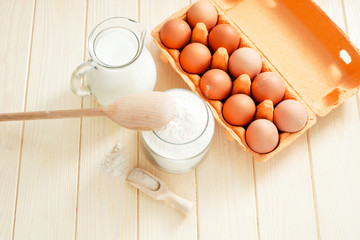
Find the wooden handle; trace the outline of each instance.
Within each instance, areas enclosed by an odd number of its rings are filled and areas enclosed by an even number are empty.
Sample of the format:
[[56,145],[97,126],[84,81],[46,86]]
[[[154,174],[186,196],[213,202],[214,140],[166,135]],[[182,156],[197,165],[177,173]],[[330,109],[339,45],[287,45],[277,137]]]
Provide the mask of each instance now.
[[27,120],[48,119],[72,118],[80,117],[95,116],[101,116],[105,115],[105,114],[102,109],[79,109],[75,110],[62,110],[50,111],[28,112],[10,113],[6,113],[0,114],[0,121],[10,121]]
[[186,215],[187,215],[190,213],[193,206],[193,203],[190,201],[181,197],[170,191],[166,192],[161,198],[162,199],[169,202],[172,205],[177,208]]

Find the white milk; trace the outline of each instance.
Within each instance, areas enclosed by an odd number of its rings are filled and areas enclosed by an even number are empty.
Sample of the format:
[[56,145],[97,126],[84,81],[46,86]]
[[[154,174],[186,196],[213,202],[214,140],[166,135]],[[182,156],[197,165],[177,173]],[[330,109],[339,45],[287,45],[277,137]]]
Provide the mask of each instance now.
[[135,35],[130,31],[125,28],[115,27],[114,28],[106,29],[99,33],[94,40],[94,50],[95,58],[92,60],[106,66],[96,65],[96,70],[88,72],[86,78],[87,86],[93,95],[101,105],[107,105],[116,100],[127,95],[140,92],[153,90],[156,80],[156,67],[151,55],[145,47],[144,47],[140,56],[132,63],[125,67],[113,68],[111,67],[124,65],[130,62],[136,56],[139,46],[139,42]]
[[116,66],[120,66],[125,64],[131,61],[135,56],[137,52],[138,48],[137,38],[135,36],[132,32],[126,29],[122,28],[112,28],[102,32],[96,37],[94,51],[97,58],[103,63],[107,65]]

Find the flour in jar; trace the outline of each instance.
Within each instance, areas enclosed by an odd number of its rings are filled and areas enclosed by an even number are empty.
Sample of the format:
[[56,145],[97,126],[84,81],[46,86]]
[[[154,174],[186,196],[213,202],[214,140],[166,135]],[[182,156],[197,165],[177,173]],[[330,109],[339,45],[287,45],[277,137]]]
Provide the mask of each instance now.
[[173,119],[166,125],[162,128],[156,131],[143,131],[141,134],[143,145],[145,150],[154,162],[163,169],[170,172],[185,172],[190,170],[196,166],[204,157],[209,149],[214,132],[214,120],[210,110],[202,99],[191,91],[183,89],[171,89],[165,92],[174,100],[176,108]]
[[182,91],[170,91],[166,93],[171,96],[175,103],[176,108],[174,116],[167,125],[156,131],[155,132],[156,135],[165,141],[176,144],[181,144],[186,143],[192,141],[201,135],[205,128],[207,124],[208,118],[208,114],[207,109],[204,105],[206,104],[201,100],[194,94]]

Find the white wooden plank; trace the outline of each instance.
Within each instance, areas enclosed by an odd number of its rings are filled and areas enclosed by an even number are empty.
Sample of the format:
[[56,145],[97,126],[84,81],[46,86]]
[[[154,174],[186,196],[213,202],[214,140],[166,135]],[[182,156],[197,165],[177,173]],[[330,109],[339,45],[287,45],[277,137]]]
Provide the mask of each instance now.
[[[25,123],[24,130],[22,158],[20,169],[18,199],[17,203],[14,239],[73,239],[75,234],[76,199],[79,153],[80,120],[75,118],[70,120],[55,120],[29,121]],[[80,99],[72,95],[69,88],[69,77],[75,64],[81,61],[83,57],[83,47],[85,16],[85,1],[55,1],[39,0],[36,4],[34,29],[28,88],[26,111],[80,108]]]
[[[326,117],[319,120],[316,126],[311,129],[309,134],[310,138],[313,172],[313,179],[319,228],[319,235],[321,239],[356,239],[360,234],[359,224],[360,220],[360,188],[358,183],[360,182],[360,165],[359,161],[360,151],[359,147],[360,141],[360,125],[357,106],[355,97],[352,97]],[[344,18],[342,4],[341,0],[335,0],[331,1],[317,1],[320,5],[335,22],[345,30]],[[356,1],[346,1],[347,11],[347,19],[358,14],[360,7]],[[358,31],[358,22],[351,22],[348,27]]]
[[[81,152],[78,200],[77,233],[77,239],[136,239],[137,235],[137,193],[136,189],[128,185],[124,180],[117,177],[110,176],[103,172],[99,167],[101,163],[116,143],[122,144],[130,163],[131,169],[137,165],[138,140],[137,132],[120,127],[107,118],[100,117],[82,119]],[[137,10],[138,5],[136,1],[122,1],[114,0],[110,1],[90,0],[88,3],[87,36],[99,22],[110,17],[119,16],[128,17],[137,20],[138,11]],[[91,97],[84,99],[84,108],[100,107]]]
[[[360,33],[359,29],[360,23],[360,17],[358,13],[358,12],[360,8],[360,2],[355,0],[343,0],[344,5],[347,24],[348,35],[357,48],[360,49]],[[357,96],[357,100],[359,117],[360,119],[360,94],[358,91]]]
[[304,135],[289,146],[273,158],[266,162],[255,162],[255,168],[256,190],[258,210],[258,219],[260,239],[317,239],[317,235],[314,205],[310,171],[309,156],[307,146],[306,135]]
[[137,215],[137,194],[136,190],[128,185],[124,180],[118,177],[108,175],[101,171],[100,165],[115,144],[116,143],[121,143],[126,154],[129,159],[131,168],[135,167],[137,163],[137,135],[119,127],[108,120],[97,118],[90,121],[83,120],[82,134],[81,163],[80,167],[79,188],[78,213],[77,222],[77,239],[136,239]]
[[358,11],[360,8],[360,2],[356,0],[343,0],[344,7],[345,12],[345,16],[347,23],[347,28],[350,39],[359,49],[360,47],[360,33],[359,29],[360,23],[360,17],[358,13]]
[[[165,181],[168,185],[170,189],[181,196],[186,198],[194,202],[194,207],[191,214],[185,218],[178,210],[171,208],[162,202],[156,201],[139,191],[139,221],[138,225],[139,239],[197,239],[196,214],[196,200],[195,177],[195,170],[185,174],[171,174],[160,170],[151,164],[140,148],[139,157],[139,166],[147,170]],[[190,3],[187,0],[163,1],[140,0],[140,20],[146,27],[149,34],[154,27],[162,22],[168,16]],[[147,36],[146,46],[152,54],[157,66],[157,81],[156,90],[162,91],[174,87],[186,88],[182,79],[171,69],[170,65],[163,63],[160,59],[160,52],[153,42],[150,36]]]
[[253,161],[250,154],[243,151],[235,141],[231,142],[225,137],[223,128],[218,124],[216,124],[216,130],[209,154],[202,164],[197,169],[198,214],[199,235],[199,239],[258,239],[255,191],[253,169]]
[[[33,20],[34,8],[34,1],[14,1],[8,0],[0,2],[0,36],[0,54],[1,58],[0,63],[0,112],[4,113],[8,112],[23,111],[24,109],[28,68]],[[0,196],[0,239],[10,239],[13,234],[13,227],[15,212],[17,190],[19,161],[21,152],[22,122],[13,122],[9,123],[1,122],[0,127]]]

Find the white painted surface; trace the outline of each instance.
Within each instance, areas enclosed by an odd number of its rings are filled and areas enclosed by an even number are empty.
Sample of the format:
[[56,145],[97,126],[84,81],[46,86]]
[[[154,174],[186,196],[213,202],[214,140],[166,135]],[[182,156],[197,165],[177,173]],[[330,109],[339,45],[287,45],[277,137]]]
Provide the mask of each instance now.
[[[237,144],[226,139],[222,128],[216,125],[213,145],[204,161],[194,170],[186,174],[172,174],[163,172],[152,165],[143,153],[137,132],[121,128],[105,118],[92,118],[25,122],[23,131],[21,123],[0,123],[0,239],[221,239],[357,239],[360,235],[360,124],[359,97],[354,96],[327,116],[318,120],[317,124],[304,135],[277,156],[265,163],[254,162]],[[144,23],[149,33],[153,28],[174,12],[190,3],[186,0],[156,1],[147,0],[133,1],[129,0],[33,1],[1,0],[0,5],[0,57],[0,112],[99,107],[90,97],[83,100],[72,95],[69,89],[69,78],[73,69],[86,58],[86,39],[91,29],[104,19],[115,16],[126,16]],[[143,194],[119,179],[102,174],[99,165],[117,142],[122,143],[133,167],[140,166],[164,180],[172,191],[196,203],[192,212],[186,219],[180,212]],[[351,40],[359,47],[360,41],[360,3],[356,0],[316,0],[323,10],[349,35]],[[160,91],[175,87],[187,88],[182,80],[169,66],[160,60],[159,51],[148,35],[146,45],[157,63],[158,79],[156,89]]]

